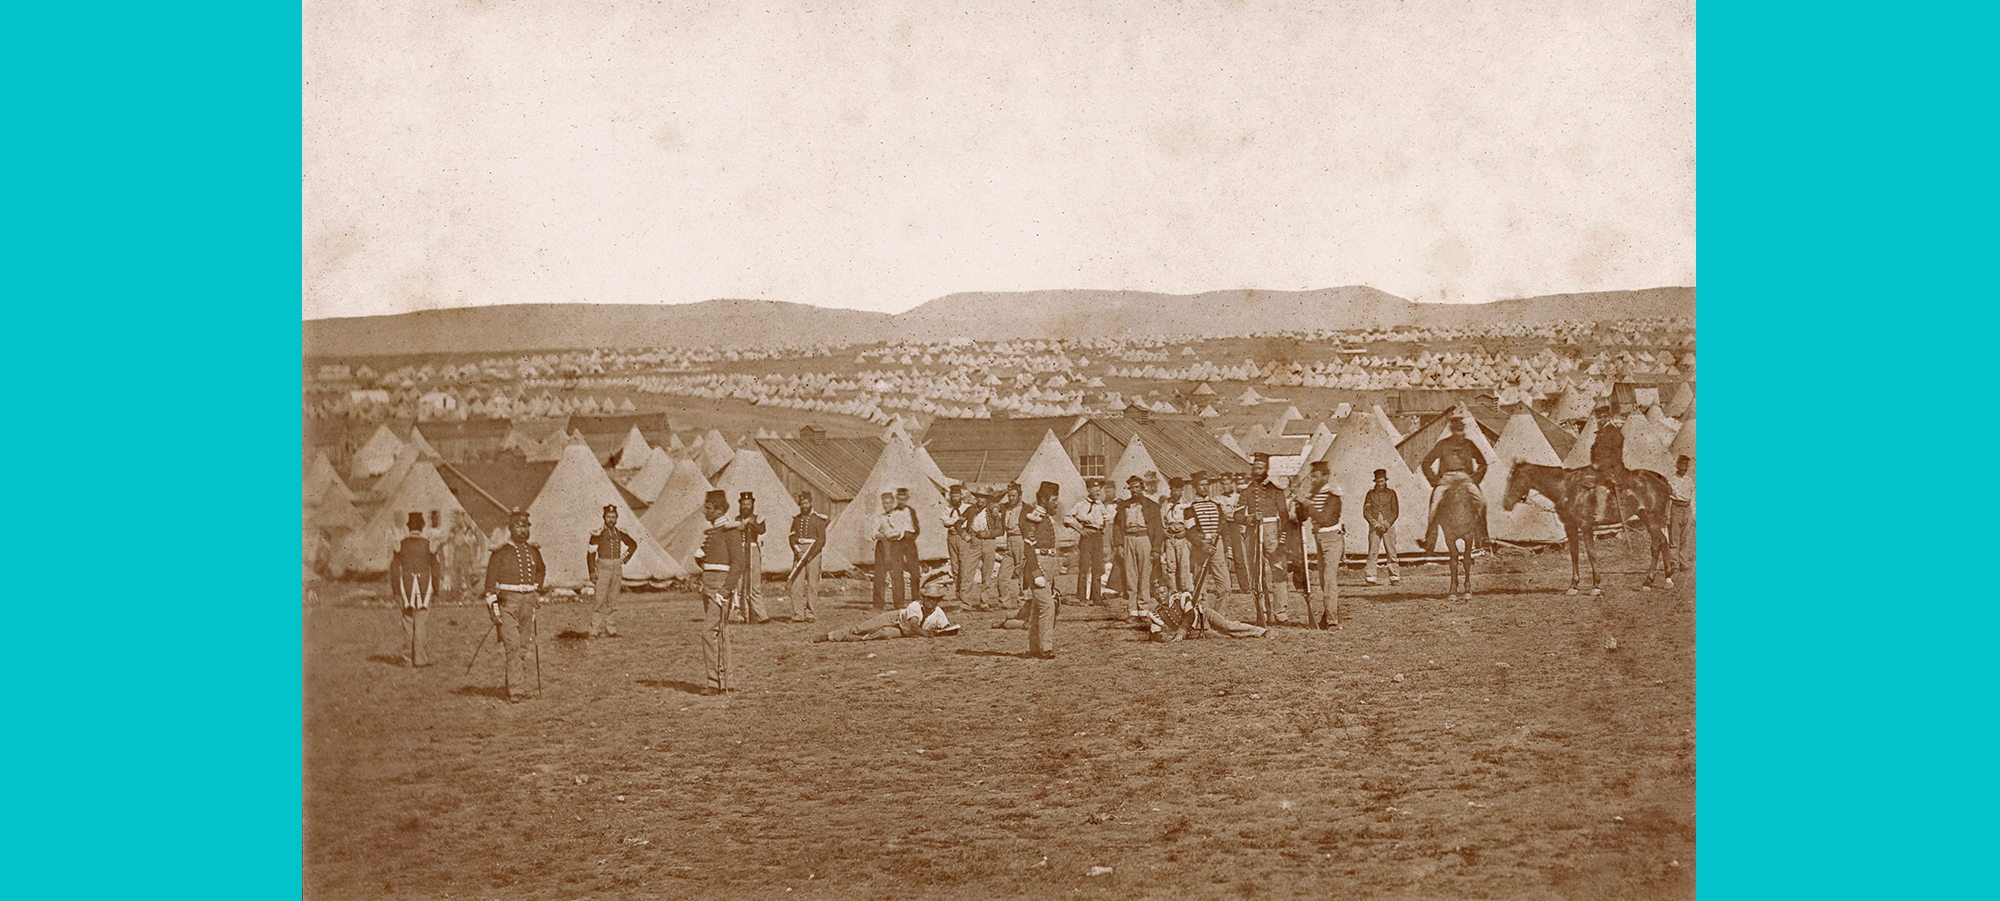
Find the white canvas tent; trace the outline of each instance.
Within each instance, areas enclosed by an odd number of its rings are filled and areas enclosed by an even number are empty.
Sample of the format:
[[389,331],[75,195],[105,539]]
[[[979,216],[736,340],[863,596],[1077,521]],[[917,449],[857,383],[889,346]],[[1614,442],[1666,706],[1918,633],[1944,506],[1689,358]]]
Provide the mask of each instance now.
[[1672,436],[1664,434],[1665,428],[1649,421],[1643,416],[1632,416],[1627,418],[1624,428],[1625,440],[1623,457],[1627,468],[1649,470],[1667,476],[1673,473],[1673,460],[1667,446]]
[[651,447],[636,425],[630,429],[621,450],[616,469],[631,471],[638,470],[644,467],[650,458]]
[[1517,542],[1550,542],[1563,540],[1565,534],[1561,521],[1552,508],[1544,507],[1541,495],[1532,495],[1510,511],[1502,509],[1508,479],[1516,462],[1560,467],[1561,461],[1531,413],[1524,411],[1511,415],[1494,446],[1495,456],[1487,477],[1481,487],[1488,501],[1490,535],[1496,539]]
[[1597,432],[1597,422],[1595,418],[1587,420],[1583,430],[1567,456],[1563,458],[1562,465],[1567,469],[1579,469],[1588,468],[1592,465],[1590,454]]
[[336,575],[346,572],[375,573],[386,572],[396,543],[407,534],[406,519],[411,512],[425,514],[427,529],[434,518],[441,527],[451,515],[469,516],[439,475],[434,464],[421,460],[412,466],[391,496],[378,507],[365,525],[346,536],[336,551],[333,570]]
[[419,428],[413,427],[406,444],[413,446],[417,449],[423,460],[438,461],[442,456],[428,441],[422,434]]
[[687,575],[685,569],[660,546],[639,516],[626,504],[586,443],[566,447],[559,462],[528,509],[532,523],[532,538],[541,545],[549,585],[553,587],[581,587],[589,582],[586,559],[589,534],[602,527],[604,505],[617,506],[620,525],[640,546],[623,568],[623,579],[628,584],[658,584]]
[[351,504],[357,498],[337,473],[324,450],[318,452],[309,467],[303,482],[303,501],[309,505],[322,499],[330,493],[337,495]]
[[1693,461],[1696,457],[1696,446],[1695,419],[1690,418],[1683,421],[1681,428],[1676,434],[1668,449],[1670,456],[1676,459],[1681,456],[1687,456]]
[[705,522],[701,512],[706,493],[714,487],[701,473],[698,465],[690,460],[681,460],[674,463],[661,489],[652,499],[642,521],[671,556],[691,567],[705,531]]
[[916,446],[914,451],[913,458],[920,471],[924,472],[939,489],[947,489],[953,485],[958,484],[958,480],[953,479],[943,473],[924,447]]
[[[1141,437],[1135,434],[1110,471],[1108,478],[1111,485],[1110,497],[1121,497],[1128,479],[1136,475],[1145,480],[1147,489],[1151,490],[1151,473],[1159,473],[1159,469],[1146,449]],[[1024,481],[1024,492],[1029,491]]]
[[655,447],[649,448],[643,464],[626,482],[626,487],[635,496],[650,503],[653,498],[657,497],[665,486],[677,463],[665,450]]
[[713,487],[724,490],[733,515],[740,515],[739,500],[741,492],[749,491],[755,499],[756,512],[768,528],[763,537],[762,568],[765,573],[788,574],[793,561],[788,539],[792,521],[799,511],[798,505],[761,450],[751,446],[737,451],[735,457],[718,475]]
[[1086,499],[1085,481],[1052,431],[1048,430],[1021,473],[1013,480],[1021,484],[1024,503],[1033,503],[1037,496],[1040,484],[1046,480],[1060,485],[1061,504],[1064,509]]
[[354,456],[350,464],[350,478],[358,482],[378,476],[387,471],[394,462],[397,454],[405,444],[385,424],[379,426],[370,438]]
[[719,431],[712,429],[702,436],[699,447],[695,451],[694,458],[706,478],[712,479],[728,464],[735,454],[735,450],[731,448]]
[[1412,471],[1397,449],[1396,442],[1375,416],[1353,415],[1328,447],[1322,458],[1328,465],[1330,482],[1342,495],[1342,523],[1346,526],[1348,552],[1365,554],[1368,531],[1362,512],[1366,493],[1373,485],[1373,470],[1386,469],[1389,487],[1397,494],[1399,515],[1396,525],[1399,551],[1412,547],[1420,539],[1428,507],[1430,490],[1426,481]]
[[851,569],[856,563],[874,563],[874,531],[877,517],[881,514],[879,495],[901,488],[909,489],[911,506],[916,512],[921,527],[918,539],[919,556],[923,559],[940,559],[947,555],[946,538],[941,523],[945,507],[945,497],[917,465],[909,443],[891,440],[884,443],[883,451],[851,502],[828,525],[823,567],[828,571]]

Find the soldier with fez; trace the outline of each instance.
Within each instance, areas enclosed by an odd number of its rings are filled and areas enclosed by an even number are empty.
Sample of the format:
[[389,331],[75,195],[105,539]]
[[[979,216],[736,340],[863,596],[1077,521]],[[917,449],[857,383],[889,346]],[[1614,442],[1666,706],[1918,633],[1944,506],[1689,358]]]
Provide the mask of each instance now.
[[709,523],[695,560],[701,571],[701,589],[704,605],[702,640],[706,677],[702,695],[718,695],[728,690],[729,649],[727,628],[733,602],[733,569],[742,550],[742,537],[737,523],[724,519],[728,509],[727,494],[722,490],[709,490],[705,496],[703,515]]
[[537,603],[545,585],[545,565],[538,546],[530,542],[530,518],[527,511],[517,508],[511,512],[509,522],[509,542],[494,550],[489,558],[484,583],[485,600],[505,651],[506,690],[510,702],[519,702],[539,694],[539,677],[534,692],[530,692],[528,684],[528,642],[535,640]]
[[595,594],[589,637],[619,637],[614,620],[617,599],[622,593],[622,565],[629,561],[638,548],[637,542],[627,533],[617,527],[619,513],[616,505],[608,504],[603,507],[603,527],[589,535],[586,561]]

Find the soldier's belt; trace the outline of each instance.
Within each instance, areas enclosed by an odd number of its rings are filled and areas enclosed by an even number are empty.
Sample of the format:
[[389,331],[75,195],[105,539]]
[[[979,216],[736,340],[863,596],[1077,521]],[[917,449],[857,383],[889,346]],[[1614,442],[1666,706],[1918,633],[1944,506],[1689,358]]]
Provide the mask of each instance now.
[[533,593],[538,590],[538,586],[532,585],[510,584],[496,584],[495,589],[498,591],[504,591],[518,593]]
[[726,572],[730,571],[730,567],[728,564],[714,563],[705,563],[702,566],[703,571]]

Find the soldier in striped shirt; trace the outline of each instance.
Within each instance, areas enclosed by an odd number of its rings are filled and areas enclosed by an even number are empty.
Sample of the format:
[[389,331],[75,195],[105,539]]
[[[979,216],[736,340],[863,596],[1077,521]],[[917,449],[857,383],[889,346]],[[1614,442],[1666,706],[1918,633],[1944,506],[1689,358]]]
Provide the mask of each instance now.
[[[1345,531],[1341,522],[1342,498],[1340,490],[1330,482],[1329,463],[1317,461],[1310,465],[1311,490],[1305,502],[1300,519],[1311,527],[1317,553],[1322,607],[1321,617],[1316,625],[1323,630],[1339,629],[1338,605],[1339,597],[1337,574],[1345,549]],[[1305,604],[1307,616],[1311,616],[1311,581],[1308,572],[1308,590]]]
[[1221,502],[1212,496],[1214,483],[1206,471],[1191,474],[1196,497],[1186,508],[1186,519],[1190,526],[1189,540],[1193,547],[1192,565],[1198,575],[1206,565],[1208,573],[1200,587],[1187,589],[1198,591],[1211,605],[1221,609],[1227,596],[1227,550],[1223,528],[1228,514]]

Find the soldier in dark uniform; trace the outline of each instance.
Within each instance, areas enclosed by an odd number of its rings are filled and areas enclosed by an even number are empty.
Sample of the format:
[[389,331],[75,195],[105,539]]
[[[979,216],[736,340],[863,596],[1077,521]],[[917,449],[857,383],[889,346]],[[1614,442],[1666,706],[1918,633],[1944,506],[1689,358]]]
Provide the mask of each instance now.
[[1626,469],[1623,457],[1624,438],[1621,418],[1611,417],[1605,420],[1596,433],[1590,452],[1591,466],[1590,484],[1596,501],[1594,518],[1600,522],[1622,522],[1619,488],[1623,486]]
[[1489,463],[1475,443],[1466,437],[1465,418],[1453,416],[1449,422],[1451,434],[1439,441],[1423,460],[1419,468],[1434,488],[1429,509],[1424,539],[1419,544],[1428,552],[1434,548],[1438,532],[1436,517],[1438,506],[1447,492],[1454,486],[1462,486],[1468,489],[1479,505],[1477,547],[1485,547],[1488,542],[1485,500],[1479,486],[1486,474]]
[[[1328,630],[1339,628],[1339,593],[1337,575],[1345,550],[1345,529],[1341,522],[1343,499],[1339,488],[1330,482],[1329,463],[1317,461],[1310,465],[1311,490],[1302,504],[1299,519],[1311,526],[1316,547],[1323,612],[1317,627]],[[1308,573],[1306,612],[1310,616],[1311,573]]]
[[622,592],[622,566],[636,552],[638,545],[630,535],[617,527],[618,511],[616,505],[607,504],[603,508],[603,527],[591,534],[588,541],[587,562],[595,597],[589,634],[592,638],[618,635],[614,620],[616,603]]
[[771,621],[761,595],[762,565],[762,538],[768,527],[755,512],[755,500],[753,492],[743,491],[739,496],[736,524],[742,545],[733,560],[733,587],[737,592],[744,623],[762,625]]
[[1289,622],[1289,593],[1291,578],[1285,566],[1285,533],[1295,527],[1284,491],[1268,478],[1269,463],[1267,454],[1258,453],[1253,458],[1250,484],[1243,491],[1241,499],[1252,563],[1250,574],[1258,626]]
[[494,551],[489,558],[484,585],[485,598],[505,650],[506,688],[510,702],[521,702],[539,692],[529,688],[528,643],[536,639],[535,620],[540,593],[545,589],[545,566],[539,547],[529,542],[531,522],[527,510],[515,509],[510,515],[509,527],[510,541]]
[[408,646],[405,662],[412,667],[425,667],[430,665],[425,649],[429,608],[437,593],[439,578],[439,566],[429,541],[422,534],[425,524],[423,514],[413,512],[408,515],[408,534],[402,540],[391,559],[389,575],[393,595],[399,603],[401,614],[400,619]]
[[1054,583],[1059,571],[1056,553],[1056,526],[1063,514],[1060,505],[1060,486],[1053,482],[1042,482],[1037,497],[1037,506],[1028,509],[1023,518],[1024,537],[1031,551],[1030,564],[1024,577],[1029,599],[1025,617],[1029,634],[1029,658],[1051,659],[1055,656],[1053,634],[1057,611]]
[[816,622],[815,606],[818,598],[822,566],[821,556],[825,543],[825,532],[829,517],[812,509],[812,492],[802,490],[797,497],[800,512],[793,521],[790,534],[790,544],[795,560],[789,582],[789,591],[793,622]]
[[702,640],[706,677],[702,695],[719,695],[729,689],[729,648],[727,628],[732,606],[732,571],[737,553],[741,552],[742,539],[737,524],[724,518],[728,508],[726,491],[710,489],[705,496],[703,514],[710,524],[696,558],[701,571],[701,587],[704,604]]

